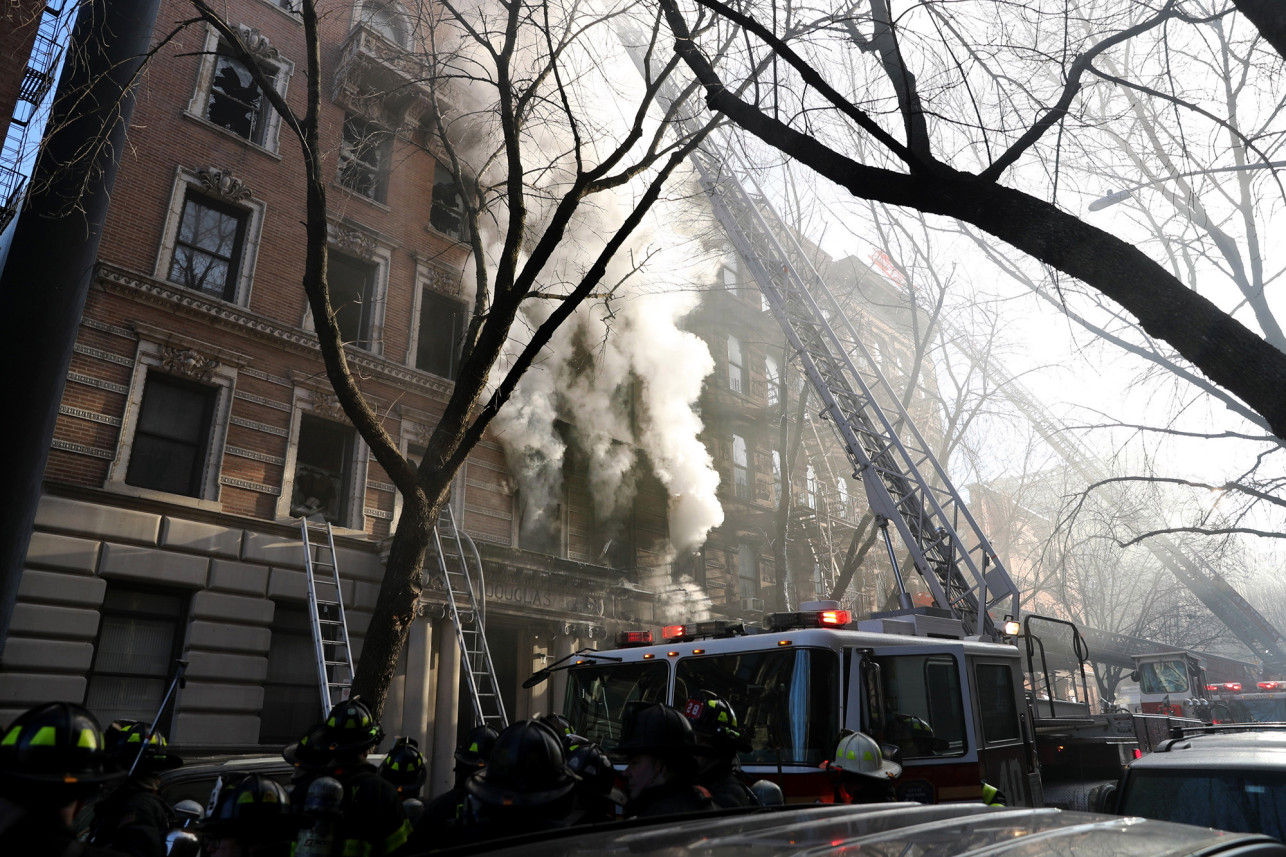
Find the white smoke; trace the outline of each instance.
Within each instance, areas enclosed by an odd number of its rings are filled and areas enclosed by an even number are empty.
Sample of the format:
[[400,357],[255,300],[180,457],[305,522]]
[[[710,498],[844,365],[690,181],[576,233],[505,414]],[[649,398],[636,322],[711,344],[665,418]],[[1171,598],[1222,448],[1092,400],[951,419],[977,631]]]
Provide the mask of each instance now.
[[[671,543],[680,552],[699,545],[724,516],[715,494],[719,480],[709,453],[697,437],[703,427],[695,409],[703,380],[715,366],[703,340],[677,327],[698,301],[696,290],[713,282],[717,264],[682,227],[691,204],[662,202],[626,248],[610,262],[600,290],[611,297],[587,301],[570,317],[519,383],[511,400],[499,411],[493,424],[523,496],[525,531],[541,523],[532,519],[537,510],[554,511],[563,492],[562,477],[569,442],[585,465],[597,527],[610,527],[633,503],[640,450],[668,492]],[[594,140],[613,147],[636,106],[642,80],[624,56],[605,57],[604,45],[615,42],[602,21],[562,53],[564,93],[576,116],[584,168],[604,152],[593,151]],[[565,190],[574,167],[575,144],[559,111],[562,100],[547,91],[533,105],[522,132],[528,192],[525,198],[531,241],[522,250],[529,253]],[[642,186],[633,182],[583,200],[562,244],[540,271],[537,292],[551,297],[569,293],[636,204]],[[498,139],[493,89],[478,69],[488,64],[487,54],[466,42],[454,61],[460,71],[453,78],[456,123],[448,133],[467,144],[466,161],[485,164],[484,183],[496,185],[507,160],[493,157]],[[491,381],[494,385],[556,303],[539,298],[524,302],[505,356]],[[541,7],[556,19],[549,28],[578,27],[605,12],[574,3],[561,8],[557,2]],[[543,33],[525,24],[515,65],[539,68],[546,45]],[[490,268],[498,264],[503,247],[495,225],[506,215],[492,202],[491,217],[481,225]],[[501,35],[489,4],[468,4],[476,31]],[[466,290],[474,289],[473,271],[466,271]]]

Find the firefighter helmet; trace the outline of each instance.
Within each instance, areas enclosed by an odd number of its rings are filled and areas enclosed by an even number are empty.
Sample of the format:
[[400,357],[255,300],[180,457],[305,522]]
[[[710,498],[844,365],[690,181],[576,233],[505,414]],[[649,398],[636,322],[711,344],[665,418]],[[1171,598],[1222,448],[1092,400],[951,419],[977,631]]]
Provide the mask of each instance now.
[[627,756],[637,754],[671,755],[680,751],[687,751],[689,756],[697,750],[692,725],[688,718],[675,708],[661,703],[632,702],[627,705],[623,714],[622,739],[616,749],[619,754]]
[[715,747],[739,750],[750,750],[750,745],[743,738],[740,731],[736,714],[729,702],[711,691],[701,689],[695,696],[687,701],[682,712],[691,722],[694,733],[709,740]]
[[121,779],[124,775],[105,750],[103,737],[98,723],[89,711],[75,703],[55,702],[33,707],[13,721],[0,738],[0,784],[6,794],[19,799],[39,793],[40,799],[50,795],[50,788],[59,797],[70,799],[91,794],[104,784]]
[[314,726],[295,744],[288,746],[283,753],[283,757],[292,764],[307,768],[317,768],[326,766],[335,754],[357,752],[368,749],[378,744],[385,737],[382,728],[375,720],[368,706],[358,695],[334,705],[323,722]]
[[584,791],[594,795],[606,798],[619,805],[623,805],[627,797],[616,785],[617,773],[610,759],[597,743],[583,743],[570,752],[567,758],[567,767],[579,777],[581,786]]
[[397,787],[398,793],[404,797],[411,797],[416,795],[425,783],[427,774],[424,757],[418,748],[418,744],[413,738],[403,737],[397,739],[379,768],[379,775]]
[[842,772],[885,781],[897,778],[901,773],[902,769],[900,765],[884,758],[879,745],[874,739],[862,732],[853,732],[842,737],[838,743],[832,767]]
[[196,826],[210,838],[230,837],[276,841],[291,839],[306,820],[303,815],[292,813],[289,798],[281,785],[267,775],[251,774],[229,784],[221,789],[213,812]]
[[499,734],[495,728],[485,724],[474,727],[466,740],[457,747],[454,756],[458,764],[467,768],[479,769],[485,766]]
[[933,753],[934,731],[928,722],[917,716],[896,712],[889,721],[887,736],[888,740],[902,748],[904,752],[912,756],[927,755]]
[[524,720],[512,724],[499,734],[486,767],[471,776],[466,783],[467,792],[488,806],[535,807],[551,803],[569,794],[578,780],[566,766],[561,738],[548,725],[536,720]]
[[178,756],[168,752],[166,737],[158,730],[153,730],[149,723],[131,720],[116,720],[109,725],[104,734],[106,748],[121,768],[128,771],[138,758],[138,770],[155,772],[174,769],[183,765],[183,760]]

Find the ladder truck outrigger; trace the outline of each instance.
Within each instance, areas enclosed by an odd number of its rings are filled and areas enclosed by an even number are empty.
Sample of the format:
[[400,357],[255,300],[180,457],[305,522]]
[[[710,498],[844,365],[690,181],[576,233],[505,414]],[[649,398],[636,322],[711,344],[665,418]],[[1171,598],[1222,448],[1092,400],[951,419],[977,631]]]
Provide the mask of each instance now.
[[[558,668],[569,670],[563,711],[580,734],[610,750],[618,743],[626,704],[659,701],[680,707],[700,690],[710,690],[731,702],[752,748],[740,756],[747,779],[773,779],[790,801],[830,801],[835,792],[820,765],[830,759],[841,728],[860,730],[898,749],[904,771],[896,786],[898,798],[932,802],[980,799],[982,781],[1001,788],[1012,804],[1084,807],[1090,786],[1115,781],[1123,764],[1169,734],[1173,717],[1091,713],[1085,671],[1089,653],[1072,623],[1028,615],[1019,628],[1019,590],[873,359],[851,322],[789,229],[757,190],[748,192],[749,172],[734,168],[735,147],[716,148],[709,140],[692,156],[700,181],[731,243],[754,277],[847,453],[880,527],[898,590],[899,609],[861,620],[835,602],[808,602],[795,611],[766,615],[759,625],[723,620],[666,625],[657,641],[648,629],[622,632],[613,651],[582,651],[533,675],[528,687]],[[913,607],[891,529],[932,596],[934,607]]]

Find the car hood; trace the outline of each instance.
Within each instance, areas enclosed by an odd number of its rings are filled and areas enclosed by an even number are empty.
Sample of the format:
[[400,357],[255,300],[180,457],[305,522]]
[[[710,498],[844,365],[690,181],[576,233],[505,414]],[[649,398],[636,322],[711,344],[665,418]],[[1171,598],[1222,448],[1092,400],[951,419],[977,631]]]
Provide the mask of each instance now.
[[484,852],[493,857],[541,857],[618,854],[636,857],[683,855],[721,856],[857,854],[893,857],[1042,857],[1053,854],[1065,857],[1180,857],[1186,855],[1206,857],[1232,851],[1257,857],[1286,857],[1286,846],[1266,836],[1230,833],[1142,819],[1044,809],[989,807],[978,804],[924,806],[917,804],[881,804],[858,806],[817,806],[733,815],[673,817],[626,824],[568,829],[556,838],[526,839],[521,843],[493,842]]

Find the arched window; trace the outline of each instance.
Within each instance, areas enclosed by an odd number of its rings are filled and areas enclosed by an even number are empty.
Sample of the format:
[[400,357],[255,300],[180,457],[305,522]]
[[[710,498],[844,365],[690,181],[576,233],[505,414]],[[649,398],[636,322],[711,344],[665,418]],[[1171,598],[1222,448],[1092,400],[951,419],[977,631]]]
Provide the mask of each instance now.
[[394,3],[378,2],[367,2],[362,5],[361,19],[364,24],[390,42],[404,48],[409,47],[408,22],[401,10]]

